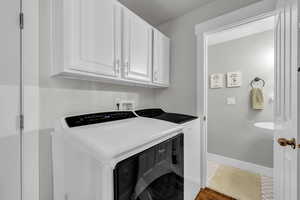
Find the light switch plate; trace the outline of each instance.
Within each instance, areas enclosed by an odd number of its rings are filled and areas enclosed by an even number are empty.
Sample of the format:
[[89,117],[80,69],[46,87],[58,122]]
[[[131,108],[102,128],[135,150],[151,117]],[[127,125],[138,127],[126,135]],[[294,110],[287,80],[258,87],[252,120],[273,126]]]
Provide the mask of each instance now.
[[235,105],[236,103],[236,97],[227,97],[227,104],[230,105]]

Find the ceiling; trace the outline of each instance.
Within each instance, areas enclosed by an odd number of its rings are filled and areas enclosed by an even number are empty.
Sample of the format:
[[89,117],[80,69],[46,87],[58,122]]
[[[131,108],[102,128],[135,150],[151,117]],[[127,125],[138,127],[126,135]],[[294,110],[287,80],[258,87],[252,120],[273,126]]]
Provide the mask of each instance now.
[[170,20],[182,15],[196,8],[203,6],[216,0],[119,0],[120,2],[137,14],[153,25],[156,26]]

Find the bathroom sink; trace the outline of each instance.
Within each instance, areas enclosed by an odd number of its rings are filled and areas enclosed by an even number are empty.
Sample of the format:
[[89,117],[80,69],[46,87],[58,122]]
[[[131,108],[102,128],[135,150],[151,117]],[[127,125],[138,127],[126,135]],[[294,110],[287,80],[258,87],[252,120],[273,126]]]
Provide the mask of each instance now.
[[270,130],[274,130],[274,122],[258,122],[254,124],[254,126],[260,128]]

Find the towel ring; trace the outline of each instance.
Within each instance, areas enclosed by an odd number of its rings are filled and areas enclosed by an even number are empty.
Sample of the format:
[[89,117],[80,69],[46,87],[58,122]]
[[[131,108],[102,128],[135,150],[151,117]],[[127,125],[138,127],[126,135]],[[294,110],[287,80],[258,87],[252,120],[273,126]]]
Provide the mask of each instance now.
[[257,77],[253,79],[250,84],[252,88],[254,88],[254,84],[260,82],[262,83],[262,89],[265,85],[265,81],[262,79],[258,77]]

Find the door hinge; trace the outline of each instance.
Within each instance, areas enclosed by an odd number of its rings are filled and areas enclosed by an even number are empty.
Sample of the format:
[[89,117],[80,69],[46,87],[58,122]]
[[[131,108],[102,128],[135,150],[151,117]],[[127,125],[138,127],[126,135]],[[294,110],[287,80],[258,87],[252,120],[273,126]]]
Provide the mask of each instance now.
[[24,115],[21,114],[19,117],[20,129],[23,130],[24,128]]
[[22,12],[20,12],[19,17],[19,25],[21,30],[24,29],[24,13]]
[[206,121],[207,119],[207,117],[205,116],[203,116],[203,121]]
[[299,68],[298,66],[297,71],[300,72],[300,67]]

